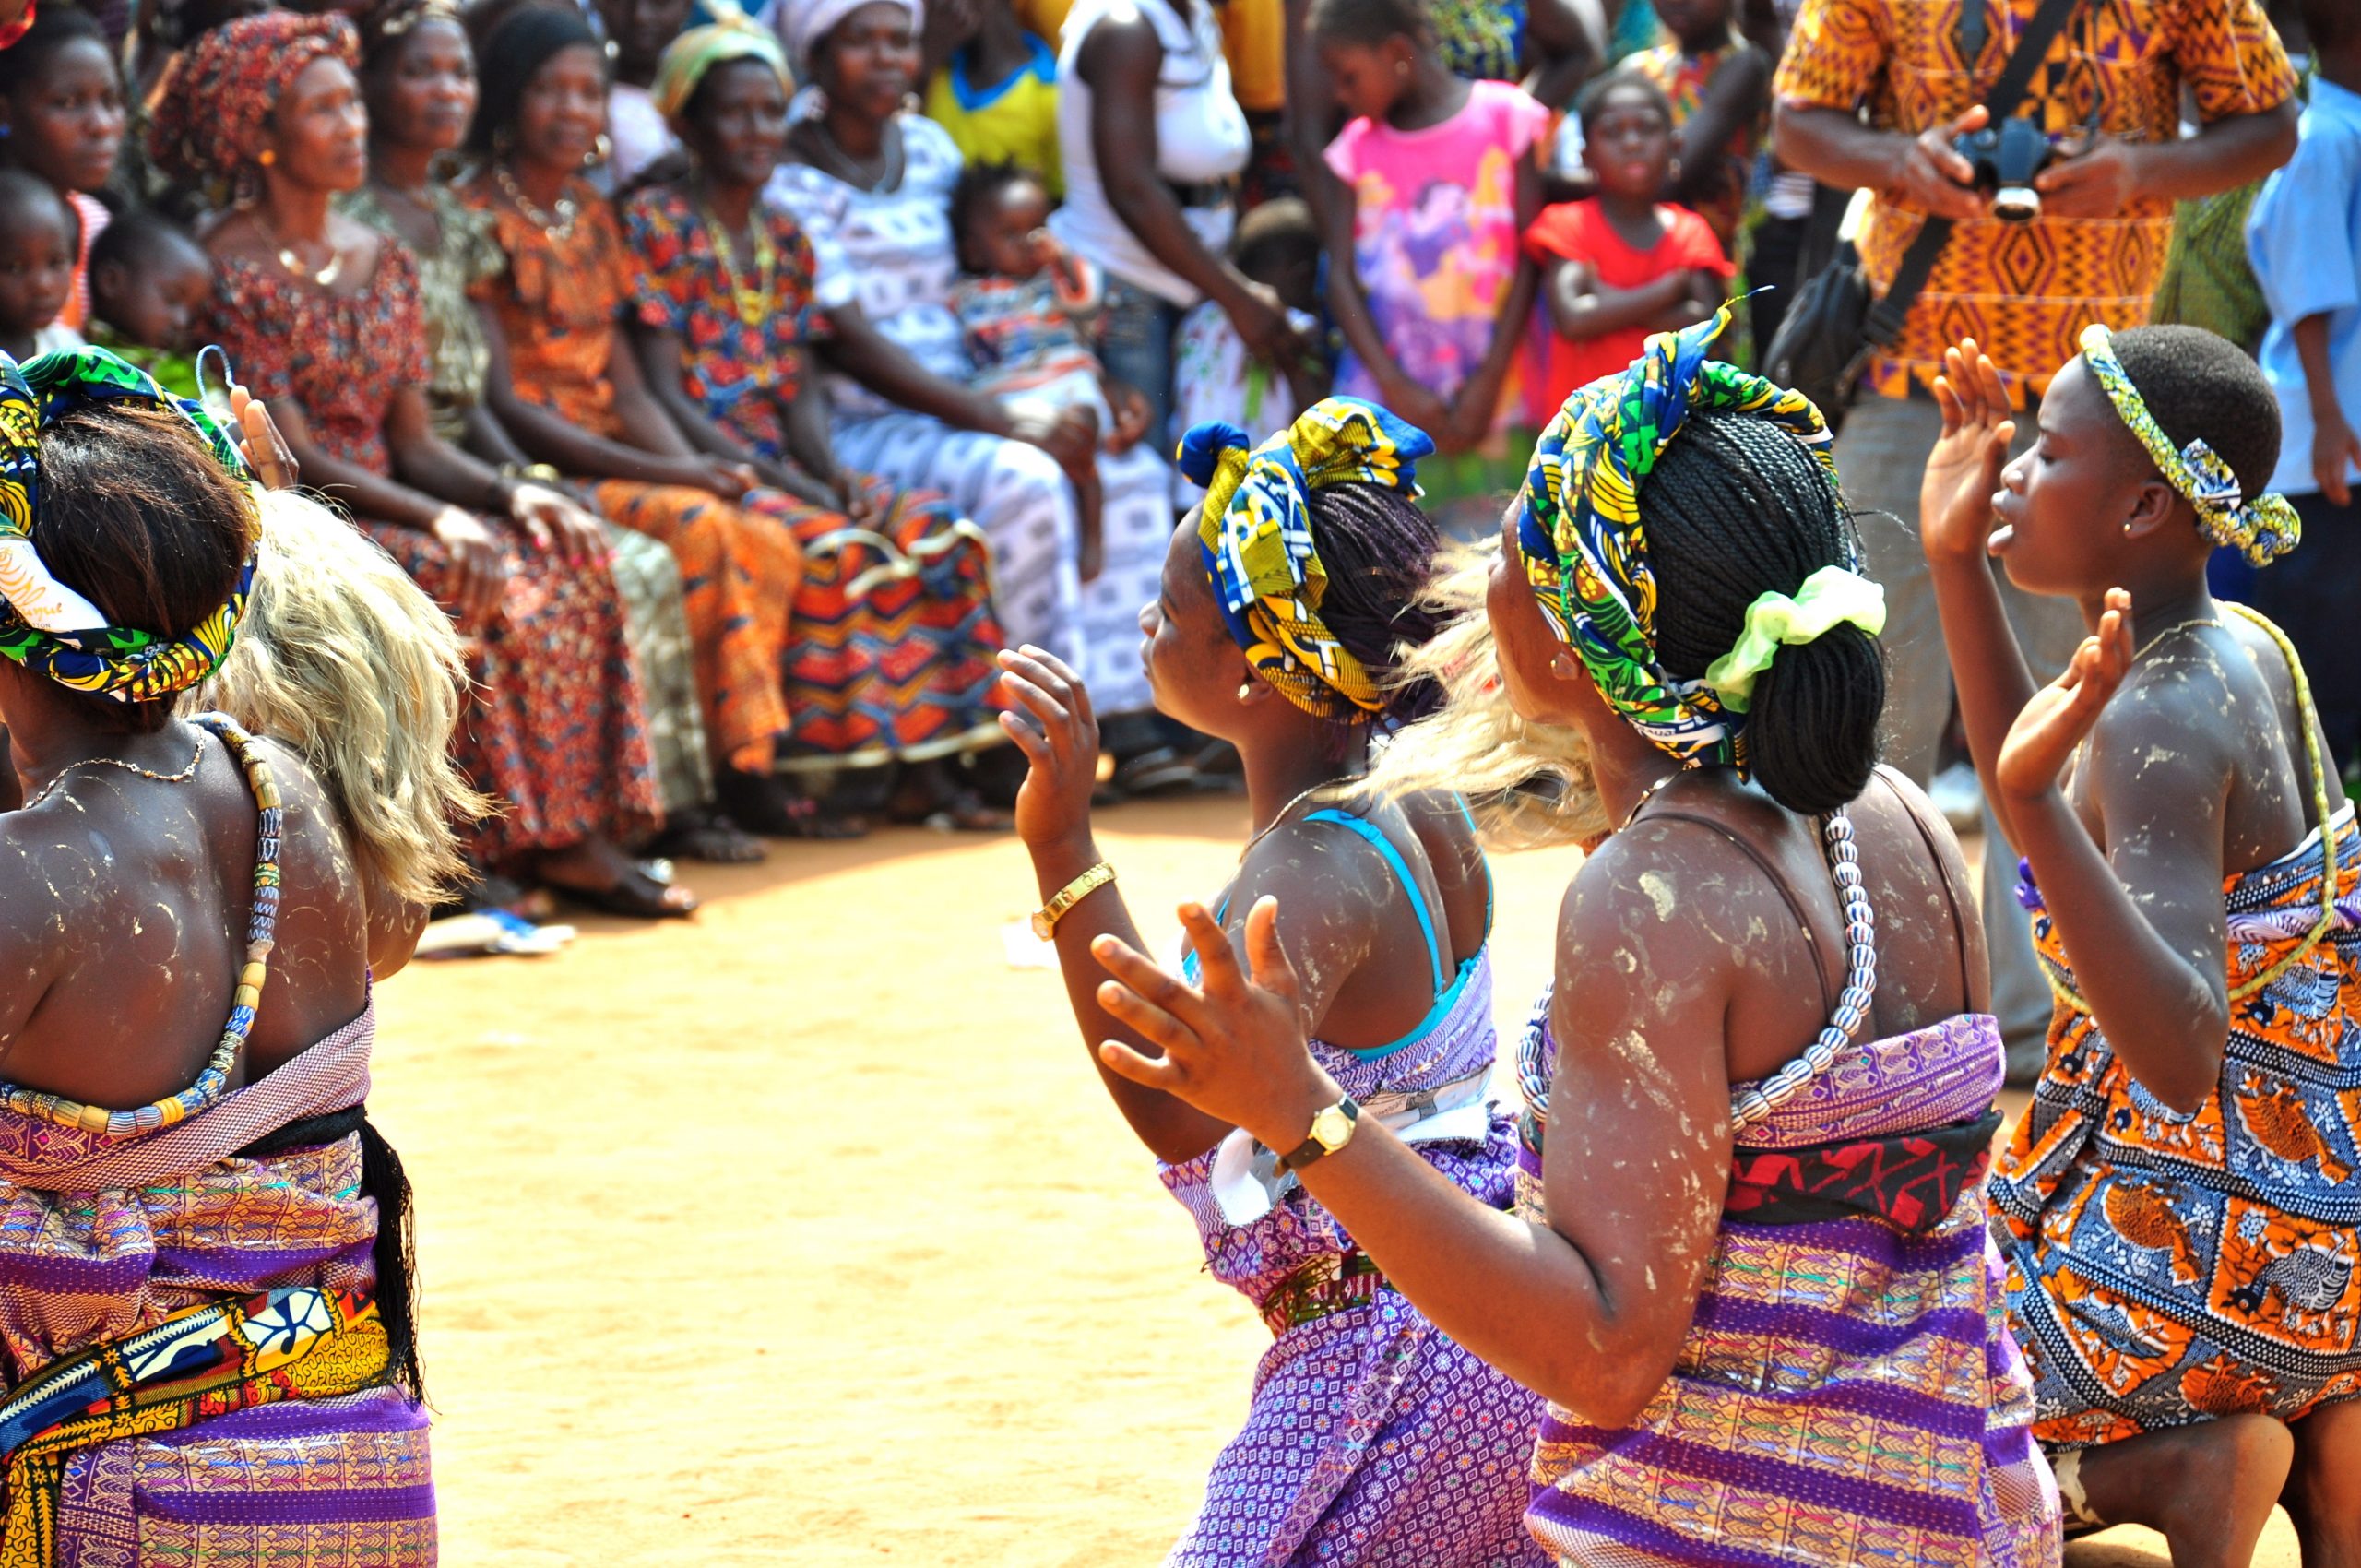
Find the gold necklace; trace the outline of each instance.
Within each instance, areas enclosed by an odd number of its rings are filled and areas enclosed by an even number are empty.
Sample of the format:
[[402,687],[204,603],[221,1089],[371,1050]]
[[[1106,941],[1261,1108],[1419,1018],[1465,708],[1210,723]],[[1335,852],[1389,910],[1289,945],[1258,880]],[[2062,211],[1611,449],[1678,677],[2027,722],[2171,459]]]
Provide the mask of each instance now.
[[777,257],[758,212],[750,215],[749,229],[753,238],[759,284],[750,290],[736,267],[734,246],[728,233],[708,208],[700,207],[700,214],[713,245],[741,321],[749,327],[759,327],[769,315],[774,290]]
[[292,247],[282,243],[260,207],[254,208],[257,227],[268,244],[274,247],[277,261],[286,272],[299,279],[306,280],[324,290],[329,288],[340,274],[344,262],[342,253],[336,251],[330,240],[330,258],[326,266],[316,270],[307,267]]
[[1647,804],[1672,781],[1690,770],[1686,768],[1676,768],[1646,787],[1625,817],[1618,831],[1630,827]]
[[1246,856],[1260,840],[1286,823],[1289,815],[1296,808],[1323,790],[1357,781],[1352,776],[1341,776],[1318,783],[1300,792],[1283,806],[1268,826],[1252,835],[1240,852],[1239,859],[1241,864]]
[[193,778],[202,761],[205,746],[200,733],[189,763],[176,773],[165,774],[113,757],[96,756],[80,759],[63,767],[56,776],[19,809],[30,810],[42,803],[57,791],[75,769],[88,766],[113,766],[155,781],[170,784],[184,783]]
[[562,244],[570,238],[579,216],[579,205],[569,196],[560,196],[553,213],[543,209],[531,200],[511,175],[504,164],[494,164],[493,175],[502,191],[524,217],[541,230],[545,237],[553,243]]
[[2209,627],[2219,628],[2224,624],[2216,617],[2200,617],[2182,621],[2161,630],[2137,649],[2131,662],[2136,664],[2167,638],[2186,630]]

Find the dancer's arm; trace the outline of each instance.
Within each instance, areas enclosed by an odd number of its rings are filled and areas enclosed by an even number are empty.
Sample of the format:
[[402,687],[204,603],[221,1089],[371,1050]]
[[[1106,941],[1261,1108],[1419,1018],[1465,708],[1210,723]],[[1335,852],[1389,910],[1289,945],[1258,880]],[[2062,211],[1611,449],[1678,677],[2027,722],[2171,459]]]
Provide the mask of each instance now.
[[[2143,1088],[2177,1111],[2194,1112],[2219,1084],[2229,1021],[2226,988],[2226,915],[2222,893],[2226,803],[2238,759],[2223,730],[2232,695],[2203,648],[2182,659],[2142,666],[2142,678],[2109,705],[2133,663],[2130,595],[2111,589],[2099,632],[2085,641],[2060,680],[2038,692],[2014,724],[1994,770],[2017,847],[2031,861],[2043,899],[2099,1029]],[[2108,842],[2103,852],[2057,782],[2074,748],[2087,736],[2088,789],[2099,806]]]
[[[1030,647],[1002,655],[1003,690],[1010,704],[1002,723],[1032,765],[1016,806],[1016,830],[1030,850],[1043,902],[1103,859],[1090,828],[1089,803],[1097,757],[1097,727],[1086,687],[1061,660]],[[1288,959],[1304,978],[1298,991],[1309,1019],[1323,1018],[1336,992],[1370,956],[1391,873],[1358,838],[1299,824],[1269,834],[1249,853],[1236,885],[1233,905],[1241,938],[1246,910],[1264,894],[1284,897],[1291,908],[1320,912],[1290,932]],[[1054,942],[1076,1022],[1109,1093],[1134,1131],[1159,1159],[1176,1164],[1206,1152],[1236,1125],[1115,1072],[1097,1054],[1098,1042],[1117,1038],[1134,1050],[1154,1052],[1155,1044],[1106,1008],[1107,999],[1118,991],[1093,953],[1093,944],[1108,936],[1136,951],[1143,944],[1119,885],[1111,883],[1087,895],[1056,923]]]
[[[1557,992],[1550,1025],[1559,1050],[1544,1166],[1550,1225],[1534,1226],[1466,1197],[1380,1125],[1364,1121],[1347,1147],[1307,1167],[1301,1179],[1401,1290],[1447,1335],[1525,1385],[1599,1425],[1628,1424],[1667,1377],[1691,1319],[1726,1191],[1730,1151],[1725,1020],[1744,946],[1716,926],[1692,861],[1666,844],[1667,825],[1614,841],[1584,865],[1560,915]],[[1268,1146],[1291,1148],[1340,1090],[1307,1051],[1299,979],[1278,938],[1278,903],[1266,897],[1249,915],[1250,981],[1201,908],[1182,911],[1204,975],[1191,988],[1118,942],[1099,942],[1094,953],[1121,984],[1108,992],[1112,1011],[1163,1054],[1155,1060],[1115,1040],[1101,1049],[1113,1070],[1240,1123]]]
[[2022,847],[2008,815],[2008,804],[1992,773],[2011,728],[2036,688],[2006,613],[1989,563],[1996,517],[1991,505],[2016,428],[2005,391],[1993,363],[1971,338],[1946,350],[1946,371],[1934,383],[1944,427],[1925,469],[1919,504],[1922,539],[1970,751],[1985,793],[2005,837]]

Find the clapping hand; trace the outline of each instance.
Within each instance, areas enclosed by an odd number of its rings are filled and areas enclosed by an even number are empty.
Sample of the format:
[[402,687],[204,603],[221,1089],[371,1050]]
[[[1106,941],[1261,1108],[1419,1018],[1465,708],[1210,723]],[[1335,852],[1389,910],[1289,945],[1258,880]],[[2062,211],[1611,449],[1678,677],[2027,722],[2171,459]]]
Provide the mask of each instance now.
[[1200,960],[1201,980],[1193,987],[1113,936],[1101,936],[1091,949],[1112,978],[1099,986],[1097,999],[1105,1010],[1163,1053],[1155,1059],[1121,1041],[1103,1041],[1097,1054],[1108,1069],[1137,1084],[1172,1095],[1208,1116],[1245,1129],[1266,1146],[1285,1150],[1302,1141],[1315,1113],[1338,1100],[1342,1092],[1308,1050],[1309,1025],[1299,975],[1277,937],[1278,900],[1266,895],[1250,909],[1243,936],[1252,968],[1242,971],[1226,933],[1202,904],[1186,904],[1179,910],[1188,943]]
[[1923,472],[1919,516],[1924,547],[1930,559],[1981,561],[1988,552],[1994,516],[1992,503],[2015,431],[2011,407],[1998,370],[1971,338],[1945,350],[1945,369],[1932,386],[1942,418],[1941,433]]
[[2035,800],[2055,787],[2076,747],[2092,732],[2104,708],[2127,674],[2134,659],[2130,594],[2120,588],[2107,590],[2105,608],[2097,633],[2085,638],[2067,670],[2055,682],[2036,692],[2011,725],[1994,770],[1995,781],[2005,795],[2020,801]]

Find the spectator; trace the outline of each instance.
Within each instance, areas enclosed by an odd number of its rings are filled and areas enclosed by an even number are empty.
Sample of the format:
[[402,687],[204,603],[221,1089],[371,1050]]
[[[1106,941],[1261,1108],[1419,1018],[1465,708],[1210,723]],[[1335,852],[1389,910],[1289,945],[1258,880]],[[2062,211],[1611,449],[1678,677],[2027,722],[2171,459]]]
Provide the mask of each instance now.
[[1330,306],[1347,348],[1336,377],[1339,392],[1380,403],[1433,437],[1440,456],[1423,466],[1428,506],[1442,509],[1505,493],[1522,479],[1528,452],[1507,437],[1512,425],[1530,428],[1527,346],[1536,282],[1520,240],[1539,211],[1539,171],[1534,152],[1548,128],[1548,113],[1518,89],[1495,81],[1467,82],[1446,70],[1418,0],[1314,0],[1309,31],[1335,96],[1354,117],[1325,153],[1326,169],[1342,184],[1325,198]]
[[[1310,350],[1275,370],[1253,359],[1217,303],[1205,300],[1183,317],[1176,338],[1175,397],[1178,426],[1184,431],[1204,423],[1225,423],[1245,431],[1255,445],[1277,434],[1327,392],[1327,369]],[[1289,322],[1308,342],[1316,331],[1322,246],[1310,207],[1301,197],[1286,196],[1255,207],[1240,220],[1230,259],[1243,276],[1272,290],[1288,312]],[[1175,485],[1183,505],[1193,505],[1204,492],[1181,476]]]
[[89,250],[108,223],[111,210],[96,197],[113,178],[127,122],[118,66],[101,25],[87,13],[60,3],[41,13],[21,40],[0,53],[0,145],[8,164],[45,180],[75,209],[80,232],[68,295],[56,318],[60,327],[80,328],[89,311],[88,260]]
[[1157,451],[1169,450],[1173,337],[1180,315],[1204,298],[1217,300],[1258,358],[1276,363],[1291,350],[1292,337],[1278,302],[1240,276],[1226,258],[1235,224],[1238,182],[1251,152],[1251,135],[1233,91],[1212,0],[1080,0],[1067,18],[1060,60],[1060,141],[1067,184],[1067,204],[1051,219],[1051,230],[1069,249],[1110,275],[1102,350],[1109,373],[1145,393],[1152,409],[1148,443]]
[[2281,624],[2299,651],[2338,767],[2349,772],[2361,758],[2361,650],[2351,635],[2355,588],[2361,582],[2361,508],[2354,499],[2361,472],[2361,14],[2346,0],[2307,0],[2301,10],[2315,59],[2309,102],[2303,114],[2294,160],[2271,176],[2255,203],[2247,233],[2249,255],[2272,316],[2259,356],[2281,411],[2282,442],[2270,489],[2286,493],[2303,521],[2303,545],[2296,562],[2255,574],[2252,604]]
[[[894,484],[941,491],[992,540],[1002,620],[1010,642],[1069,650],[1109,716],[1148,715],[1149,696],[1136,657],[1138,608],[1153,597],[1171,529],[1166,464],[1145,445],[1119,457],[1097,451],[1086,420],[1010,413],[967,384],[974,368],[948,297],[958,269],[947,204],[960,170],[960,154],[939,125],[904,111],[919,63],[908,0],[798,0],[789,12],[790,48],[819,91],[814,111],[794,123],[766,197],[796,218],[820,257],[816,299],[829,331],[823,351],[835,370],[832,442],[837,460]],[[1104,493],[1104,570],[1086,589],[1078,578],[1079,529],[1065,469],[1096,463]],[[1145,718],[1108,728],[1109,750],[1126,760],[1165,749],[1169,742]],[[1070,198],[1077,173],[1068,147]]]
[[1580,109],[1584,160],[1593,173],[1597,196],[1545,208],[1525,236],[1527,254],[1544,269],[1541,291],[1554,330],[1541,385],[1548,400],[1560,405],[1572,391],[1604,375],[1619,374],[1641,354],[1648,336],[1706,319],[1720,306],[1734,267],[1714,231],[1698,213],[1656,200],[1667,183],[1673,146],[1673,108],[1661,89],[1648,77],[1626,68],[1601,78],[1585,89]]
[[77,233],[75,211],[45,182],[17,170],[0,170],[0,349],[20,362],[42,352],[79,346],[81,336],[57,319],[77,275]]
[[[651,89],[661,53],[685,26],[695,0],[599,0],[598,12],[611,48],[612,66],[608,105],[609,160],[594,180],[609,196],[629,187],[661,159],[680,153],[680,145],[656,104]],[[706,0],[718,12],[739,13],[732,0]]]
[[1656,9],[1672,40],[1637,53],[1624,64],[1661,86],[1670,102],[1677,142],[1668,195],[1705,219],[1732,259],[1738,255],[1738,230],[1765,113],[1774,62],[1762,49],[1739,36],[1733,25],[1733,0],[1660,0]]
[[[1986,5],[1886,0],[1804,0],[1774,85],[1779,158],[1831,185],[1875,191],[1859,239],[1865,267],[1881,292],[1927,214],[1953,220],[1949,241],[1891,350],[1872,357],[1835,452],[1850,502],[1860,515],[1868,564],[1888,595],[1885,644],[1893,688],[1886,722],[1885,758],[1918,782],[1928,780],[1950,714],[1952,686],[1918,533],[1918,486],[1941,419],[1927,392],[1951,339],[1972,336],[1993,356],[2020,407],[2029,407],[2094,321],[2122,328],[2142,323],[2169,239],[2172,204],[2253,180],[2284,160],[2294,145],[2294,77],[2257,0],[2123,0],[2082,7],[2052,42],[2018,111],[2058,142],[2095,121],[2096,135],[2038,176],[2043,211],[2029,229],[1995,219],[1953,137],[1984,122],[1982,103],[2040,0],[2002,0],[1994,27]],[[2052,1004],[2009,890],[2016,858],[1986,813],[1984,897],[1994,972],[1994,1001],[2020,1077],[2036,1064]],[[2001,591],[2037,682],[2060,671],[2084,633],[2077,607],[2020,593],[2002,580]],[[2192,93],[2202,128],[2179,137],[2182,89]],[[2030,418],[2019,422],[2019,449],[2034,440]]]
[[942,60],[929,74],[925,113],[946,131],[969,164],[1004,162],[1038,174],[1053,198],[1063,194],[1057,120],[1057,57],[1046,42],[1022,27],[1010,0],[943,0],[928,7],[925,21],[929,58]]
[[194,398],[201,395],[195,362],[197,328],[209,305],[213,281],[211,259],[188,233],[158,214],[134,210],[117,219],[90,252],[91,314],[86,324],[88,341],[113,351],[147,373],[172,396]]

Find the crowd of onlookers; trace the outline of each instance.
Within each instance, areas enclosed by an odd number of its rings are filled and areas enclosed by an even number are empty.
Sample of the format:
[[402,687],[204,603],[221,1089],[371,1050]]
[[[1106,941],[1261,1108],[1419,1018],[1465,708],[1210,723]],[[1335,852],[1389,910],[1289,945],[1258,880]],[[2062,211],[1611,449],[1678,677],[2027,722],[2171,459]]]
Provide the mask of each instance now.
[[[1808,279],[1854,263],[1885,292],[1929,213],[1952,224],[1895,322],[1857,359],[1837,458],[1892,605],[1892,761],[1925,778],[1944,760],[1950,691],[1913,527],[1942,347],[1972,334],[2023,396],[2070,357],[2082,325],[2175,318],[2213,327],[2258,353],[2281,397],[2284,487],[2308,525],[2299,566],[2225,586],[2281,615],[2305,652],[2340,761],[2361,741],[2361,695],[2333,620],[2361,560],[2352,494],[2361,391],[2361,21],[2339,0],[2073,0],[2011,114],[2041,132],[2037,218],[1999,216],[1967,137],[2039,0],[394,0],[301,13],[250,0],[38,0],[0,55],[0,347],[19,357],[86,342],[121,352],[184,396],[226,396],[222,367],[269,402],[304,473],[440,600],[467,634],[478,691],[458,744],[469,773],[503,808],[470,833],[486,909],[528,908],[536,887],[647,916],[693,909],[675,863],[758,858],[764,837],[850,836],[881,819],[994,830],[1014,781],[991,714],[995,648],[1031,642],[1063,653],[1089,683],[1117,795],[1222,787],[1228,758],[1153,713],[1135,647],[1188,487],[1169,461],[1182,429],[1216,419],[1266,436],[1329,390],[1377,399],[1434,436],[1425,502],[1449,527],[1489,520],[1568,390],[1631,360],[1648,333],[1706,318],[1745,289],[1725,351],[1759,361]],[[2082,627],[2031,600],[2011,600],[2034,659],[2061,662]],[[2019,1011],[2047,1013],[2029,964]]]

